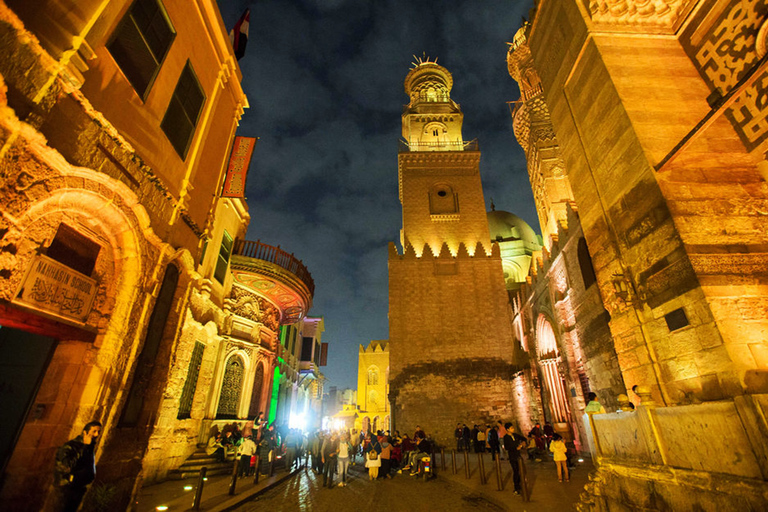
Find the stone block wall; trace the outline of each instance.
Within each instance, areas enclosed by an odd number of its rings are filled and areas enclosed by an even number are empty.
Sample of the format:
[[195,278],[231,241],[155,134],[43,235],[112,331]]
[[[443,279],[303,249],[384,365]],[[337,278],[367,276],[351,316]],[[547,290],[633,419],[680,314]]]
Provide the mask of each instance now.
[[584,421],[592,424],[596,439],[592,442],[593,454],[598,465],[586,488],[579,506],[580,510],[726,510],[762,510],[768,499],[768,467],[765,413],[768,399],[765,394],[694,405],[656,408],[653,404],[639,406],[636,411],[594,415]]
[[425,255],[418,259],[410,246],[401,257],[392,244],[390,248],[389,270],[390,364],[390,403],[392,407],[394,428],[404,432],[411,432],[418,424],[442,443],[451,443],[456,422],[472,423],[479,421],[511,419],[512,377],[519,370],[514,353],[510,309],[497,245],[489,258],[482,251],[471,258],[462,246],[457,257],[452,257],[446,249],[438,258]]

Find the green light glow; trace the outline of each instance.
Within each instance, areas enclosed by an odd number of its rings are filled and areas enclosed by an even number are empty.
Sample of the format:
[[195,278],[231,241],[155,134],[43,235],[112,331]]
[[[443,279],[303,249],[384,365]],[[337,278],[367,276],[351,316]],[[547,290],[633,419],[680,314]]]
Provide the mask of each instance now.
[[277,366],[274,372],[273,383],[273,387],[271,400],[271,404],[268,421],[271,425],[275,421],[277,410],[278,400],[280,381],[281,375],[280,370]]

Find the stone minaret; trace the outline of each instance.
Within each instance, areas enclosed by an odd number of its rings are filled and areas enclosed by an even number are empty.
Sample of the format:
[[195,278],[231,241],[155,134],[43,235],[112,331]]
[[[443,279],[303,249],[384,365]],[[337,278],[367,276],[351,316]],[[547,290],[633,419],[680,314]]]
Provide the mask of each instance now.
[[515,104],[513,112],[513,124],[515,136],[525,152],[530,180],[540,222],[544,244],[547,249],[551,249],[553,238],[557,236],[559,225],[565,225],[567,221],[567,205],[574,202],[571,187],[566,174],[564,162],[544,96],[540,78],[535,68],[527,39],[530,26],[527,22],[517,32],[507,54],[508,71],[518,84],[521,92],[521,97]]
[[480,154],[476,142],[464,142],[461,131],[463,116],[460,108],[450,97],[452,77],[448,70],[434,62],[420,60],[405,78],[405,91],[410,99],[402,117],[403,139],[398,159],[399,193],[403,213],[402,254],[390,243],[389,265],[390,399],[393,415],[393,428],[412,433],[417,424],[441,442],[451,442],[456,422],[468,423],[511,418],[511,379],[516,370],[510,310],[498,245],[491,244],[479,169]]

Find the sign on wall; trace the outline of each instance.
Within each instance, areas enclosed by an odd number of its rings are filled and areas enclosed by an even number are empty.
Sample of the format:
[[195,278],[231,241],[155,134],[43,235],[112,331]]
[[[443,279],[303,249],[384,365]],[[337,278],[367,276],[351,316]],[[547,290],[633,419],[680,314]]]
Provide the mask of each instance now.
[[98,288],[97,281],[80,273],[65,265],[44,255],[40,254],[34,257],[13,303],[25,306],[29,308],[81,323],[85,322],[91,310]]
[[236,136],[235,138],[227,172],[222,193],[222,197],[227,197],[244,198],[245,185],[248,170],[257,138]]

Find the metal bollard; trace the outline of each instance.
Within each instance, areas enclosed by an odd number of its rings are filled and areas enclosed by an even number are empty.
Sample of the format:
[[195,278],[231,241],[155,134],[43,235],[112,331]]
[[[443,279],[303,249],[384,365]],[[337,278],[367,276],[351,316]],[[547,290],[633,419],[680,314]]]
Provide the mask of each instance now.
[[254,481],[254,485],[257,485],[259,482],[260,473],[259,469],[260,461],[260,457],[257,453],[254,467],[255,471]]
[[465,471],[465,475],[466,479],[470,479],[470,475],[469,458],[468,451],[465,450],[463,453],[464,453]]
[[200,469],[200,473],[192,507],[193,510],[199,510],[202,496],[205,478],[207,471],[207,467],[203,467]]
[[481,485],[483,485],[487,483],[484,465],[484,459],[482,451],[477,453],[478,457],[478,466],[480,474],[480,479]]
[[455,450],[451,450],[452,460],[452,474],[456,474],[457,473],[456,464],[456,454]]
[[237,471],[238,473],[239,460],[235,457],[232,474],[231,482],[229,488],[228,495],[234,495],[237,481]]
[[520,475],[522,490],[523,502],[530,502],[530,492],[527,480],[527,473],[526,466],[522,458],[523,457],[518,457],[518,464]]
[[443,448],[441,448],[441,460],[442,470],[444,471],[446,470],[445,455],[445,449]]
[[501,468],[500,455],[499,453],[494,453],[495,461],[496,465],[497,485],[497,491],[503,491],[503,484]]

